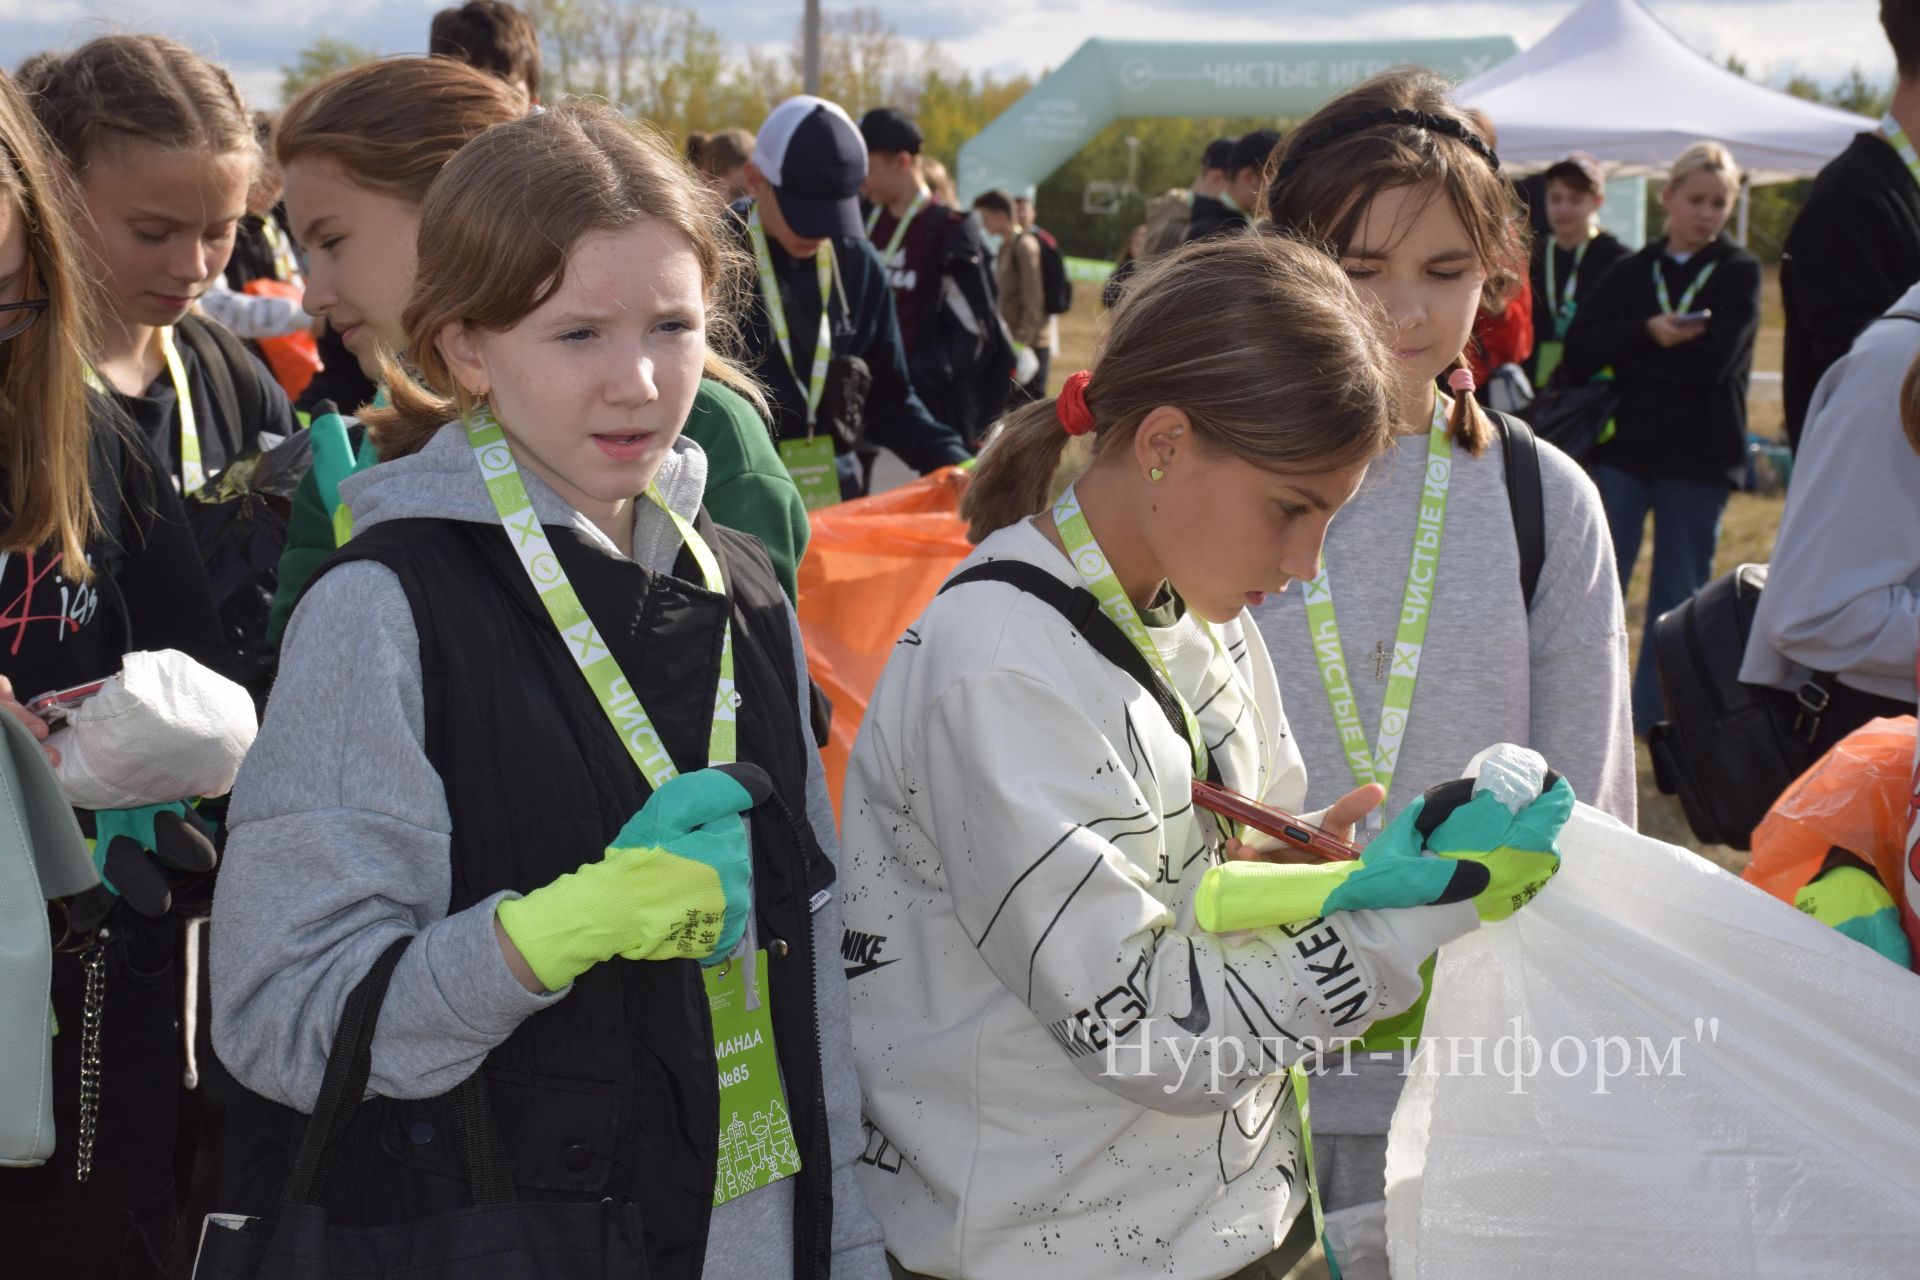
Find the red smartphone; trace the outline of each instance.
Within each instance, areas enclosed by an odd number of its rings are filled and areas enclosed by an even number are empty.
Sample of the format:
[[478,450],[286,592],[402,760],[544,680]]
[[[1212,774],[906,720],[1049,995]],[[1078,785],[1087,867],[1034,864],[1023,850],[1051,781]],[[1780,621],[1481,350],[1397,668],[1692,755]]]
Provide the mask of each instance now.
[[1314,855],[1324,861],[1353,860],[1361,856],[1360,848],[1294,816],[1208,782],[1196,780],[1192,785],[1192,797],[1196,805],[1235,820],[1293,847]]
[[107,678],[41,694],[28,701],[25,705],[26,709],[51,723],[64,720],[69,712],[100,691],[107,682]]

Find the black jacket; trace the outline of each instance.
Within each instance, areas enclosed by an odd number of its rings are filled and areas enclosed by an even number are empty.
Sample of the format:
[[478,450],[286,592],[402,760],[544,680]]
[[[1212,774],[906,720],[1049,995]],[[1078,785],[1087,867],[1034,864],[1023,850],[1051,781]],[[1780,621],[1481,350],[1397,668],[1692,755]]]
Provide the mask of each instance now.
[[[1550,234],[1534,242],[1529,272],[1531,288],[1534,347],[1525,364],[1529,378],[1538,383],[1538,358],[1541,345],[1556,338],[1555,318],[1559,302],[1571,291],[1576,312],[1611,267],[1630,252],[1617,238],[1604,231],[1588,240],[1577,273],[1572,265],[1580,250],[1567,251],[1560,248]],[[1554,298],[1547,297],[1546,262],[1550,254],[1554,264]]]
[[[877,250],[864,238],[853,240],[836,236],[832,242],[837,275],[830,302],[833,352],[864,359],[873,379],[865,404],[865,436],[924,473],[971,458],[956,432],[931,414],[913,390],[887,274]],[[813,362],[820,318],[820,294],[813,260],[796,261],[769,235],[769,254],[790,332],[793,365],[790,369],[776,341],[755,277],[742,325],[743,346],[751,367],[772,394],[776,439],[804,438],[806,431],[806,388]],[[743,248],[752,253],[745,222],[751,201],[734,205],[734,222]]]
[[[930,413],[971,444],[1002,414],[1013,389],[1014,351],[999,315],[993,258],[987,252],[972,219],[938,202],[922,208],[903,238],[897,260],[885,264],[913,389]],[[872,244],[883,254],[897,221],[884,210],[872,230]],[[955,314],[955,305],[964,305],[973,320],[971,328]],[[946,285],[950,280],[961,302],[951,303]]]
[[1783,391],[1789,440],[1797,445],[1811,399],[1820,377],[1851,345],[1855,337],[1920,278],[1920,184],[1886,140],[1864,132],[1819,173],[1787,237],[1781,265],[1781,287],[1785,313]]
[[1251,225],[1243,215],[1216,198],[1197,195],[1193,197],[1186,241],[1190,242],[1215,234],[1236,234]]
[[[1610,366],[1619,387],[1616,436],[1595,451],[1594,460],[1648,476],[1736,484],[1744,472],[1748,387],[1759,320],[1761,269],[1758,260],[1724,233],[1682,265],[1667,257],[1664,236],[1615,264],[1580,305],[1569,336],[1564,362],[1569,379],[1583,381]],[[1719,264],[1687,309],[1713,311],[1702,337],[1664,349],[1647,332],[1647,321],[1660,310],[1652,271],[1662,270],[1674,306],[1708,264]]]

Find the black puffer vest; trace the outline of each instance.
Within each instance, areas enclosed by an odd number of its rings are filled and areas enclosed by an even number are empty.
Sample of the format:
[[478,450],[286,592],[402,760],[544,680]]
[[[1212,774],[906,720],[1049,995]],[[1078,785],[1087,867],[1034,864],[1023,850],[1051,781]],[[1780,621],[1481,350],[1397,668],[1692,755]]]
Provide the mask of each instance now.
[[[504,889],[530,891],[594,859],[650,794],[497,525],[420,518],[381,524],[359,535],[314,576],[347,561],[374,560],[396,573],[411,603],[422,658],[427,756],[443,780],[453,820],[451,914]],[[711,1021],[698,966],[690,961],[636,963],[616,960],[583,973],[565,998],[530,1018],[489,1054],[483,1069],[522,1200],[629,1199],[640,1205],[651,1278],[700,1275],[715,1183],[719,1105]],[[740,758],[766,768],[776,794],[751,815],[757,942],[768,950],[775,1041],[803,1167],[795,1181],[795,1276],[827,1275],[831,1232],[831,1172],[815,992],[810,902],[835,875],[803,815],[811,737],[800,715],[786,598],[759,543],[711,524],[703,510],[695,525],[720,557],[732,598]],[[728,599],[688,584],[700,576],[683,548],[678,577],[661,576],[600,549],[569,527],[545,529],[579,596],[683,772],[704,765]],[[343,1143],[327,1198],[336,1223],[402,1223],[469,1204],[452,1111],[441,1101],[379,1100],[362,1107]]]

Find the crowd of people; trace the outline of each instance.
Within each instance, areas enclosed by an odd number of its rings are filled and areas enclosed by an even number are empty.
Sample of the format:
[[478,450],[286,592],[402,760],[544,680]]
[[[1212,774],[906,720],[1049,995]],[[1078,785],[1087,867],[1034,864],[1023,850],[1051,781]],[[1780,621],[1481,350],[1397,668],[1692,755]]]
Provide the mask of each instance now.
[[[1492,135],[1435,74],[1400,68],[1344,91],[1297,126],[1211,142],[1191,190],[1155,199],[1105,293],[1105,328],[1087,368],[1061,374],[1072,281],[1027,192],[984,191],[965,210],[910,115],[796,95],[758,124],[669,141],[605,104],[542,100],[539,37],[522,11],[471,0],[434,16],[429,52],[342,69],[256,115],[220,65],[160,35],[106,34],[0,77],[0,626],[0,705],[61,765],[58,715],[38,703],[158,650],[245,685],[261,715],[231,795],[74,813],[104,884],[50,904],[53,1156],[0,1174],[9,1263],[20,1275],[191,1276],[245,1216],[273,1227],[290,1176],[312,1176],[310,1115],[340,1113],[314,1196],[332,1226],[391,1233],[439,1216],[564,1207],[609,1275],[1286,1277],[1320,1240],[1348,1277],[1386,1276],[1385,1143],[1442,944],[1527,907],[1575,798],[1633,827],[1637,744],[1664,716],[1651,628],[1710,580],[1723,511],[1742,474],[1763,269],[1725,230],[1744,178],[1725,146],[1689,146],[1663,180],[1666,233],[1632,252],[1598,226],[1605,172],[1579,153],[1516,185]],[[1741,677],[1806,697],[1820,750],[1875,715],[1912,715],[1920,620],[1920,156],[1920,1],[1882,0],[1901,76],[1888,118],[1823,172],[1787,247],[1787,401],[1799,462]],[[926,474],[958,465],[974,550],[900,640],[866,711],[842,796],[829,796],[818,748],[828,719],[796,611],[812,513],[866,493],[881,449]],[[1299,852],[1194,803],[1209,782],[1366,848],[1290,913],[1250,871],[1302,866]],[[1420,824],[1430,796],[1497,743],[1528,766],[1473,795],[1473,824]],[[1653,517],[1648,639],[1632,672],[1623,594]],[[312,462],[268,515],[236,494],[308,438]],[[1312,1088],[1286,1070],[1308,1042],[1372,1050]],[[1555,447],[1542,415],[1600,387],[1578,450]],[[247,589],[234,587],[234,522],[246,522]],[[1496,408],[1493,381],[1529,389],[1521,413]]]

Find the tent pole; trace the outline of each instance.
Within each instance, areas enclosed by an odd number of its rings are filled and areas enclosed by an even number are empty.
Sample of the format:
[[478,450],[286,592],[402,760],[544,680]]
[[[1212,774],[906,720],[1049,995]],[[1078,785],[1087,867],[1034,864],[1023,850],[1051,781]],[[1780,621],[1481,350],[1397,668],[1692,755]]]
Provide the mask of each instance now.
[[1749,243],[1751,184],[1743,181],[1741,185],[1738,204],[1736,238],[1743,247],[1748,247]]

